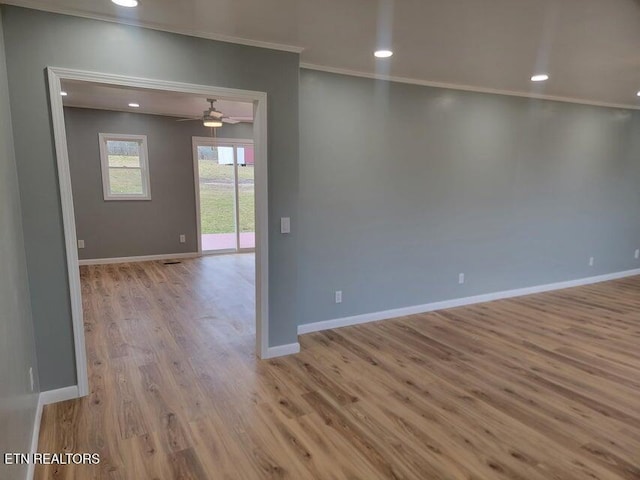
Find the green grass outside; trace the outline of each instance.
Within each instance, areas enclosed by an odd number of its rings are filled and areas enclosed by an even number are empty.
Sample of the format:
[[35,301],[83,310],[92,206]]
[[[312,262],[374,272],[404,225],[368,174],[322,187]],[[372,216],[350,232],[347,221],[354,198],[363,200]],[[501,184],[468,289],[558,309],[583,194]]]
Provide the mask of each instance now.
[[[228,233],[235,232],[233,170],[233,165],[219,165],[214,161],[200,160],[200,197],[201,225],[203,234]],[[239,196],[240,232],[255,232],[254,204],[255,200],[254,193],[254,166],[238,166]]]
[[[199,171],[201,181],[205,179],[209,181],[215,179],[218,181],[226,180],[232,183],[233,179],[233,165],[220,165],[211,160],[199,160]],[[253,183],[254,177],[254,166],[238,166],[238,171],[239,183]]]
[[[128,170],[119,168],[109,168],[109,180],[111,192],[117,194],[142,194],[141,175],[141,170],[135,169]],[[140,167],[139,161],[138,157],[115,155],[109,155],[109,167]]]
[[[201,208],[201,225],[203,234],[224,233],[231,233],[235,232],[234,206],[234,193],[232,187],[227,187],[221,188],[218,184],[214,187],[201,184],[200,196]],[[251,232],[255,231],[254,213],[254,197],[253,188],[249,189],[240,187],[239,195],[240,225],[240,232]]]
[[[200,193],[202,234],[229,233],[235,232],[234,204],[234,188],[233,181],[234,169],[232,165],[220,165],[210,160],[200,160]],[[240,226],[240,232],[255,232],[254,201],[254,166],[238,166]],[[110,181],[112,193],[142,193],[140,183],[141,179],[139,170],[110,169]],[[109,162],[110,166],[122,166],[135,167],[139,166],[138,157],[118,156],[110,155]]]
[[139,157],[135,156],[111,155],[109,155],[109,167],[140,167]]

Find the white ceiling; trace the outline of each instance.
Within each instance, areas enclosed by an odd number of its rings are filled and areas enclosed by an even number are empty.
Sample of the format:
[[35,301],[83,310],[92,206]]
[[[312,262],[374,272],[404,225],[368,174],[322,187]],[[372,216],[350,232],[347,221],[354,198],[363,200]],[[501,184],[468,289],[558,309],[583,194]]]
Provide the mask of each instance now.
[[[636,93],[640,88],[640,0],[281,0],[143,0],[137,9],[118,8],[108,0],[3,0],[10,3],[48,10],[145,25],[149,27],[247,43],[266,42],[280,49],[301,50],[301,63],[372,74],[377,73],[423,81],[526,94],[534,93],[612,104],[640,106]],[[392,59],[376,61],[372,55],[374,48],[389,46],[396,52]],[[536,72],[548,72],[552,78],[544,84],[532,84],[528,79]]]
[[[90,82],[62,81],[62,88],[68,95],[62,98],[64,106],[100,109],[182,117],[195,117],[202,116],[203,112],[209,108],[207,97],[190,94],[104,85]],[[214,104],[216,109],[222,112],[225,116],[240,119],[244,121],[252,121],[253,115],[253,105],[249,103],[220,100]],[[128,103],[137,103],[141,106],[137,108],[129,107]]]

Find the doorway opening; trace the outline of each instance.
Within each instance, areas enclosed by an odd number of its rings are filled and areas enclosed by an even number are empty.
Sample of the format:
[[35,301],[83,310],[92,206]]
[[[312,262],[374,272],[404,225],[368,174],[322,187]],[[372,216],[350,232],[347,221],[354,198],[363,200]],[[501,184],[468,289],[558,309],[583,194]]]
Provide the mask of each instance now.
[[[254,150],[255,228],[255,288],[250,294],[255,300],[255,329],[256,353],[261,358],[271,357],[268,341],[268,235],[267,152],[267,93],[83,71],[48,67],[50,105],[54,132],[63,220],[75,349],[78,397],[89,393],[80,265],[160,260],[166,257],[184,258],[198,256],[197,248],[188,248],[189,235],[183,235],[183,230],[153,236],[146,228],[137,238],[146,249],[151,241],[169,239],[173,248],[185,248],[184,253],[150,254],[141,253],[111,254],[105,263],[104,255],[87,256],[90,249],[105,247],[106,238],[99,231],[95,241],[84,242],[76,227],[83,228],[77,220],[80,208],[87,206],[80,197],[80,191],[85,190],[101,208],[108,208],[119,215],[129,215],[134,211],[140,214],[128,222],[117,222],[118,228],[132,231],[158,217],[163,220],[177,208],[179,201],[193,205],[193,183],[191,142],[194,132],[187,137],[185,153],[174,154],[161,162],[159,158],[177,145],[170,142],[165,147],[165,132],[179,125],[178,116],[200,116],[200,127],[207,127],[202,114],[187,112],[152,111],[175,101],[175,105],[184,106],[187,98],[196,98],[198,106],[211,97],[220,101],[249,103],[252,113],[252,136]],[[86,177],[78,175],[73,179],[65,117],[67,107],[83,111],[78,116],[94,115],[98,117],[115,111],[114,121],[147,115],[167,125],[155,133],[150,125],[130,130],[105,128],[83,137],[73,148],[76,167],[94,169]],[[142,210],[162,200],[162,193],[174,188],[160,207],[161,214],[151,216]],[[85,212],[85,216],[95,227],[93,231],[103,227],[107,217],[106,213],[95,215]],[[177,167],[181,178],[187,171],[186,188],[175,191],[178,176],[168,173],[168,169]],[[106,105],[113,90],[120,90],[116,95],[118,106]],[[114,235],[112,247],[116,249],[122,248],[122,235]],[[97,124],[79,121],[75,124],[87,128]],[[76,155],[86,146],[95,153]],[[192,206],[185,216],[194,216]],[[124,92],[135,95],[135,99],[128,98]],[[82,97],[92,99],[86,105]],[[144,111],[144,105],[149,105],[149,111]],[[78,260],[80,251],[84,261]]]
[[251,252],[255,250],[255,159],[254,144],[252,139],[193,137],[193,151],[199,247],[199,251],[204,254]]

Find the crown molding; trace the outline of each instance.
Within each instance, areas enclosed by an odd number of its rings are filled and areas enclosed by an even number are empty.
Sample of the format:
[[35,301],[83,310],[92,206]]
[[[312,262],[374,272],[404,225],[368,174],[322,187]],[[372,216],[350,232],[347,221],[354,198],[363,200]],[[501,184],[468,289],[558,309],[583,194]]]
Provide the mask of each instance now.
[[71,8],[63,8],[52,5],[45,1],[39,0],[0,0],[0,4],[10,5],[54,13],[113,23],[121,24],[155,30],[235,44],[301,54],[304,49],[303,47],[285,44],[256,40],[208,32],[187,28],[173,28],[166,25],[152,22],[138,21],[133,19],[115,18],[101,14],[84,12]]
[[498,89],[460,84],[424,80],[406,77],[372,73],[353,70],[309,63],[301,63],[300,68],[305,69],[350,76],[400,83],[430,87],[463,91],[509,96],[533,99],[561,102],[591,106],[613,108],[629,110],[640,110],[640,105],[623,104],[595,101],[584,99],[535,93],[529,92]]
[[[300,68],[344,75],[415,85],[472,92],[492,94],[568,103],[599,107],[613,108],[629,110],[640,110],[640,105],[605,102],[586,99],[537,93],[524,91],[507,90],[453,83],[432,81],[408,77],[389,75],[359,71],[345,68],[309,63],[301,63]],[[54,6],[43,0],[0,0],[0,4],[10,5],[83,18],[121,24],[223,42],[301,54],[305,47],[263,41],[207,32],[186,28],[172,28],[166,25],[150,22],[137,21],[132,19],[117,19],[105,15],[82,12],[75,9]]]

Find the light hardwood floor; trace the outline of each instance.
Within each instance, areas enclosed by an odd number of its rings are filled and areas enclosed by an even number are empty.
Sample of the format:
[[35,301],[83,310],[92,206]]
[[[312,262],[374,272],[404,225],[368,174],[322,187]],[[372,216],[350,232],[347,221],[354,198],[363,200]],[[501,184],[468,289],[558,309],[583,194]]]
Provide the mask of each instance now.
[[46,407],[40,436],[39,451],[99,452],[103,461],[97,466],[38,467],[36,479],[116,480],[179,479],[472,479],[571,480],[640,479],[640,277],[305,335],[299,355],[262,362],[254,358],[252,255],[192,259],[172,266],[158,262],[82,267],[91,396]]

